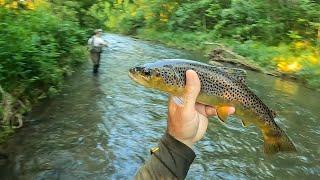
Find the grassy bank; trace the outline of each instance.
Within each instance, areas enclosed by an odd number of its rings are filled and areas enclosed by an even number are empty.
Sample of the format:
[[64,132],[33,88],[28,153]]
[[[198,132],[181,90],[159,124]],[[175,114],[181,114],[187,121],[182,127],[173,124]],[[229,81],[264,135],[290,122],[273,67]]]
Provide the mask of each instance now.
[[248,63],[258,66],[266,72],[276,71],[285,76],[291,76],[304,83],[309,87],[315,89],[320,90],[320,69],[319,48],[313,46],[309,43],[305,41],[298,41],[288,44],[281,44],[277,46],[269,46],[257,41],[251,41],[241,42],[231,39],[219,39],[215,38],[214,34],[199,32],[161,32],[148,29],[141,29],[137,31],[137,37],[144,39],[163,43],[170,46],[190,50],[200,51],[205,54],[210,53],[219,43],[231,49],[236,53],[246,58]]

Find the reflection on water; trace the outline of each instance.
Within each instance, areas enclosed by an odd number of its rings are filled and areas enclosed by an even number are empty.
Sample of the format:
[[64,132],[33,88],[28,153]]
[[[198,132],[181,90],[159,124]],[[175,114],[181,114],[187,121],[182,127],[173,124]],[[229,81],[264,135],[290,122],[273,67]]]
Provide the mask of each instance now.
[[299,86],[299,85],[293,82],[284,80],[278,78],[274,80],[274,89],[279,90],[277,91],[281,91],[283,92],[285,96],[290,96],[295,97],[296,94],[298,90]]
[[[9,154],[9,160],[0,165],[0,179],[119,179],[131,177],[143,162],[149,158],[149,148],[155,146],[158,140],[165,130],[166,123],[167,101],[167,95],[137,85],[128,78],[127,72],[130,67],[142,63],[164,58],[179,58],[198,59],[202,58],[188,53],[133,39],[116,35],[108,34],[104,37],[112,44],[104,53],[100,73],[96,78],[92,76],[90,63],[67,81],[62,94],[38,106],[29,116],[25,127],[17,132],[6,146],[2,147]],[[319,103],[320,95],[294,83],[255,73],[249,71],[248,78],[248,84],[272,109],[276,110],[278,115],[275,119],[295,143],[298,150],[298,154],[278,154],[267,158],[263,153],[262,137],[258,129],[253,126],[243,128],[239,120],[234,118],[229,121],[227,127],[220,124],[217,119],[212,118],[205,138],[197,144],[195,149],[197,157],[188,174],[188,179],[210,179],[214,178],[233,179],[269,179],[273,178],[284,179],[319,179],[320,169],[320,154]]]
[[274,82],[274,89],[281,91],[286,95],[295,97],[296,94],[299,86],[295,83],[290,81],[286,81],[281,79],[275,79]]

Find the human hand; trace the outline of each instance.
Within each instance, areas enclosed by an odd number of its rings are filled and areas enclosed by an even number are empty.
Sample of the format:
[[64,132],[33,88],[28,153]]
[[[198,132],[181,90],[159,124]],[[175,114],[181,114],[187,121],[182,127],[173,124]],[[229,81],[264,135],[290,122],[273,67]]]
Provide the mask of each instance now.
[[[172,136],[181,142],[185,144],[191,148],[193,144],[201,139],[204,135],[207,129],[209,116],[217,115],[216,110],[214,107],[209,106],[198,103],[196,103],[196,99],[200,91],[200,87],[201,87],[199,78],[196,72],[192,70],[188,70],[186,73],[186,84],[184,93],[182,99],[175,97],[170,97],[168,107],[168,117],[167,132]],[[235,111],[235,107],[226,107],[229,115],[233,114]]]

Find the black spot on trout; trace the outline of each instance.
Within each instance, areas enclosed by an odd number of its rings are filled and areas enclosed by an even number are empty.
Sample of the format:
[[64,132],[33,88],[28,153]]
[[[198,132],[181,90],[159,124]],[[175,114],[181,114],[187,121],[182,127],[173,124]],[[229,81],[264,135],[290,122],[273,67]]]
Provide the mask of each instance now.
[[294,144],[290,140],[282,129],[274,122],[275,112],[271,110],[246,86],[245,82],[246,72],[242,69],[222,67],[213,66],[193,61],[180,59],[167,59],[134,67],[129,70],[129,76],[138,83],[147,87],[156,89],[177,96],[181,96],[183,93],[186,79],[185,75],[186,71],[190,69],[196,71],[201,82],[201,91],[196,102],[217,107],[217,112],[219,120],[225,123],[228,116],[225,106],[234,106],[236,109],[235,116],[239,117],[242,121],[242,126],[248,126],[249,124],[253,124],[261,130],[264,138],[264,151],[268,154],[273,154],[282,151],[296,151]]

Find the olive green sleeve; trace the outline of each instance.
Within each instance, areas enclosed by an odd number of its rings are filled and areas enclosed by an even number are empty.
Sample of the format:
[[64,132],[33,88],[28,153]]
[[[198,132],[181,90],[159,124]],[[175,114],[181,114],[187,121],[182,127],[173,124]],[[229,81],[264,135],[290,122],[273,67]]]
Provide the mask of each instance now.
[[195,154],[191,148],[181,142],[177,140],[167,133],[160,140],[158,148],[154,149],[152,155],[151,159],[144,164],[138,171],[134,179],[180,179],[184,179],[186,176],[190,166],[193,161],[195,157]]

